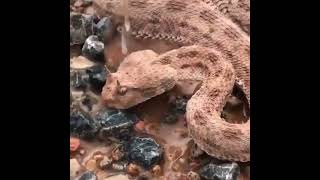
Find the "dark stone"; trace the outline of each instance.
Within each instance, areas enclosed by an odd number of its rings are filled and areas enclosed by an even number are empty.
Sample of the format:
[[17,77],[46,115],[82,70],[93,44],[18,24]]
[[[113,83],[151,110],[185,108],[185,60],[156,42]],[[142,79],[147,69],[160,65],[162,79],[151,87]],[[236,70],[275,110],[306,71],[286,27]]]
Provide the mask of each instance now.
[[88,37],[94,34],[95,28],[94,22],[95,16],[81,14],[75,13],[70,13],[70,45],[72,45],[83,44],[87,38]]
[[75,71],[70,73],[70,86],[76,89],[85,89],[87,86],[89,78],[89,76],[85,75],[86,74],[80,71]]
[[98,180],[98,179],[94,172],[90,171],[85,172],[84,175],[83,173],[79,179],[80,180]]
[[163,157],[163,148],[158,144],[157,144],[155,140],[151,138],[135,137],[129,140],[127,147],[127,152],[128,160],[137,164],[147,169],[149,169],[154,165],[159,163]]
[[108,71],[102,64],[98,64],[91,67],[84,69],[73,70],[70,74],[70,83],[71,87],[80,90],[84,90],[88,87],[90,87],[90,88],[94,93],[99,94],[102,92],[102,89],[106,82]]
[[236,180],[238,176],[240,173],[240,169],[237,163],[227,163],[218,165],[210,163],[200,169],[199,173],[201,177],[207,180]]
[[178,113],[183,114],[186,112],[186,108],[188,100],[188,99],[179,96],[179,97],[176,98],[175,104],[175,108]]
[[96,25],[96,31],[95,33],[98,37],[100,41],[105,42],[112,37],[115,29],[112,24],[111,19],[108,17],[103,17]]
[[171,104],[169,108],[169,112],[168,112],[163,120],[164,123],[173,124],[177,122],[179,115],[181,115],[185,114],[186,110],[187,101],[188,101],[187,99],[182,97],[178,96],[175,101]]
[[87,73],[89,77],[89,81],[91,89],[95,92],[99,94],[102,92],[102,89],[106,82],[106,80],[108,72],[106,68],[102,65],[98,65],[91,67],[87,69],[86,68],[86,73]]
[[100,41],[99,40],[97,36],[93,35],[90,35],[86,40],[82,48],[82,54],[89,59],[93,61],[102,62],[104,61],[104,43]]
[[89,111],[93,110],[92,109],[94,104],[96,104],[96,102],[91,99],[93,98],[90,98],[87,96],[86,95],[82,102],[83,105],[88,108]]
[[122,140],[128,140],[132,134],[133,129],[133,125],[137,122],[138,119],[136,115],[130,112],[123,110],[107,109],[105,109],[100,111],[95,115],[95,119],[97,123],[98,122],[101,128],[99,133],[101,137],[113,137]]
[[169,124],[173,124],[177,122],[178,118],[178,113],[175,111],[171,109],[170,108],[169,113],[167,113],[165,117],[162,121],[165,123]]
[[99,128],[98,127],[96,123],[91,119],[85,115],[78,111],[73,111],[75,112],[71,112],[70,117],[70,134],[73,135],[78,136],[82,138],[94,138]]

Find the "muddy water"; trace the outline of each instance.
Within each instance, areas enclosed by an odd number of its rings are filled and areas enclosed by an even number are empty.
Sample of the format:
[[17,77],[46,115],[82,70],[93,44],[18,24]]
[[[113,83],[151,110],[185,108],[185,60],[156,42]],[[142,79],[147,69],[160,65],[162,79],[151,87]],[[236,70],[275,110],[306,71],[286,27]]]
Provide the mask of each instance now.
[[[212,158],[206,155],[199,160],[192,161],[189,159],[188,148],[191,140],[188,136],[187,127],[183,116],[180,117],[177,123],[173,124],[166,124],[161,122],[168,110],[168,106],[169,94],[163,94],[141,104],[133,108],[140,120],[143,120],[145,124],[145,132],[143,133],[136,132],[137,135],[141,136],[152,137],[165,148],[164,159],[161,164],[163,172],[163,176],[178,172],[187,173],[189,170],[198,169],[198,165],[202,162],[207,162],[207,160]],[[112,145],[101,142],[87,142],[83,141],[82,148],[86,150],[86,154],[82,158],[79,156],[77,157],[83,166],[85,166],[85,162],[92,156],[94,152],[102,152],[106,155],[110,155],[112,147]],[[241,174],[237,180],[248,180],[249,179],[250,168],[248,164],[244,163],[240,164],[241,170]],[[99,179],[103,179],[115,173],[113,170],[99,170],[97,167],[96,172]],[[180,157],[186,161],[186,163],[179,166],[175,166],[179,160]],[[236,117],[233,115],[233,121],[236,121]],[[129,176],[129,179],[135,179],[135,178]],[[221,161],[216,160],[217,162]]]
[[161,122],[165,115],[168,110],[168,106],[169,96],[165,94],[154,98],[153,99],[142,104],[137,106],[136,109],[137,113],[144,119],[145,125],[146,133],[151,135],[164,147],[165,151],[165,158],[163,166],[164,175],[168,174],[171,170],[172,162],[180,157],[187,149],[188,142],[191,140],[188,136],[188,132],[186,126],[185,119],[184,121],[184,116],[179,117],[177,123],[173,124],[167,124]]

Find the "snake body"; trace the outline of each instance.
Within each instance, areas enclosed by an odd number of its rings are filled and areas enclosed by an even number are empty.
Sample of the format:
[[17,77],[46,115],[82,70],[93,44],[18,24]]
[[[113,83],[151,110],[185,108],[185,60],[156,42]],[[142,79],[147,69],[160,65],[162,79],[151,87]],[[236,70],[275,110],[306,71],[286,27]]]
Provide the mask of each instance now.
[[[150,39],[171,42],[181,47],[159,55],[149,50],[132,53],[122,62],[117,72],[110,74],[101,96],[108,106],[124,109],[134,106],[186,82],[198,83],[200,87],[192,96],[187,105],[186,114],[189,134],[198,145],[202,149],[210,155],[220,159],[245,162],[250,160],[250,118],[245,124],[231,124],[221,118],[222,109],[235,83],[243,90],[250,108],[250,37],[243,26],[248,26],[248,16],[241,18],[248,11],[249,3],[240,2],[248,6],[231,6],[240,8],[239,12],[234,9],[232,17],[228,17],[228,12],[221,12],[215,1],[206,2],[199,0],[131,0],[129,5],[130,35],[138,39]],[[122,17],[120,0],[95,0],[96,5],[107,14]]]

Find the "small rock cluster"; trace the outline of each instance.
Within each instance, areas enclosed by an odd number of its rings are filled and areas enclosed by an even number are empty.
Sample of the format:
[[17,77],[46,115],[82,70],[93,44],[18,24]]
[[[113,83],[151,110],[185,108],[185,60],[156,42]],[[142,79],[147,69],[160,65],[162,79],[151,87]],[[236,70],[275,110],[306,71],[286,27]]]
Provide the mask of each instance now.
[[89,59],[96,62],[105,62],[104,47],[104,42],[112,36],[113,32],[113,27],[110,18],[105,17],[101,19],[93,15],[89,15],[77,13],[70,13],[70,45],[82,45],[82,54]]
[[88,37],[94,34],[94,30],[95,28],[94,24],[94,20],[96,17],[89,15],[82,14],[76,13],[70,13],[70,45],[74,45],[83,44],[87,38]]
[[170,124],[176,123],[180,115],[184,115],[186,111],[186,107],[188,99],[187,99],[183,97],[178,96],[173,103],[170,104],[169,111],[166,115],[163,121],[164,122]]
[[98,132],[98,127],[94,120],[85,115],[79,111],[72,111],[70,115],[70,134],[73,136],[75,136],[83,138],[93,138],[95,137],[97,132]]
[[84,90],[88,88],[97,94],[100,94],[105,83],[106,83],[106,79],[108,72],[108,70],[102,65],[99,64],[83,69],[72,70],[70,73],[70,83],[71,87],[77,90]]
[[70,134],[76,136],[84,138],[88,138],[97,137],[98,133],[102,139],[109,138],[109,137],[116,138],[120,140],[127,140],[132,134],[133,127],[137,120],[138,119],[136,115],[127,111],[123,110],[109,109],[103,109],[98,111],[95,116],[91,118],[90,116],[80,111],[75,111],[71,112],[70,117]]

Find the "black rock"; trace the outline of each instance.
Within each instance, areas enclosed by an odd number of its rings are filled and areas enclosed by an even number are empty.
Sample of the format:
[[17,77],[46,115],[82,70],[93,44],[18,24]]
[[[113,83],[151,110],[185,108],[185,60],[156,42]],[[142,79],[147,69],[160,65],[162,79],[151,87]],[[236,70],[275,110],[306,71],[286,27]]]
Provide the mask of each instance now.
[[99,42],[98,36],[92,35],[91,34],[86,40],[82,48],[82,54],[89,59],[93,61],[103,62],[104,60],[104,43],[100,41]]
[[90,77],[83,72],[79,71],[75,71],[70,73],[70,83],[71,87],[75,88],[76,89],[85,89],[87,87],[89,79],[89,78]]
[[173,124],[177,122],[178,118],[178,113],[175,111],[171,109],[170,108],[169,112],[168,112],[163,120],[163,122],[169,124]]
[[93,105],[97,103],[97,102],[93,100],[93,99],[88,96],[85,96],[85,97],[82,102],[82,106],[83,105],[88,108],[88,111],[91,111],[93,107]]
[[91,89],[95,92],[100,94],[102,91],[103,86],[105,85],[108,72],[106,68],[102,65],[98,65],[91,67],[86,70],[86,74],[87,73],[89,77],[89,81]]
[[88,171],[83,174],[81,176],[78,180],[98,180],[98,179],[94,172],[90,171]]
[[87,38],[88,37],[94,34],[95,28],[94,20],[96,17],[94,16],[81,14],[75,13],[71,13],[70,16],[70,45],[83,44]]
[[181,115],[185,114],[186,110],[187,101],[188,101],[187,99],[179,96],[180,97],[176,97],[176,100],[171,104],[169,108],[169,112],[168,112],[163,120],[164,123],[172,124],[177,122],[179,115]]
[[95,33],[98,37],[100,41],[105,42],[112,37],[112,36],[114,32],[114,28],[112,24],[111,19],[109,17],[105,17],[101,19],[96,25],[96,31]]
[[132,134],[133,126],[137,121],[138,119],[136,115],[130,112],[124,110],[106,109],[105,109],[100,111],[95,115],[95,119],[101,128],[99,133],[101,137],[113,137],[122,140],[128,140]]
[[186,112],[186,107],[188,100],[186,98],[182,97],[181,98],[180,96],[176,98],[175,105],[175,109],[178,113],[183,114]]
[[70,117],[70,134],[84,138],[94,138],[99,128],[98,124],[97,124],[91,119],[85,116],[85,115],[78,111],[73,111],[75,112],[71,112]]
[[151,138],[135,137],[129,140],[127,147],[127,152],[128,160],[137,164],[147,169],[149,169],[154,165],[159,163],[163,157],[163,148],[158,144],[157,144],[155,140]]
[[210,163],[200,169],[199,173],[201,177],[207,180],[236,180],[238,175],[240,174],[240,169],[237,163],[227,163],[219,165],[217,165]]

